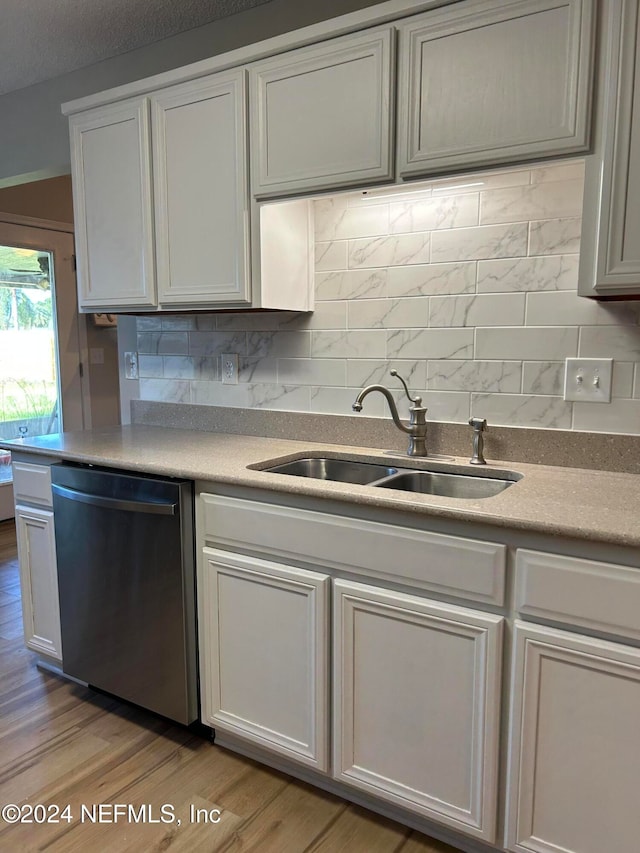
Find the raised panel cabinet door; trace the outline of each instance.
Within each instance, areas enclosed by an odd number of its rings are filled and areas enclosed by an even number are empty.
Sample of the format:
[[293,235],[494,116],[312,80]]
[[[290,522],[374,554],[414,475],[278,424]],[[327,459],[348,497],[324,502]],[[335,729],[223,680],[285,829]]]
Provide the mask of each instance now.
[[30,649],[61,661],[62,655],[54,524],[54,516],[52,511],[16,505],[15,516],[21,584],[21,593],[25,640]]
[[596,108],[596,153],[586,159],[582,233],[579,276],[579,294],[585,296],[619,296],[640,294],[640,67],[637,61],[637,50],[640,43],[640,18],[637,0],[620,0],[602,7],[599,92],[606,93]]
[[199,583],[199,613],[201,682],[203,693],[203,722],[217,729],[228,732],[295,761],[325,771],[328,766],[328,611],[329,578],[325,575],[213,549],[204,548]]
[[156,303],[153,234],[149,100],[144,97],[93,109],[70,117],[70,131],[76,241],[79,302],[81,309],[118,311],[138,307],[153,307]]
[[334,585],[334,776],[341,781],[418,814],[490,842],[495,838],[500,701],[501,617],[355,583],[336,581]]
[[246,303],[250,301],[248,274],[249,223],[248,210],[246,102],[246,71],[234,71],[210,76],[172,87],[151,96],[154,163],[154,184],[158,293],[159,305],[211,304],[218,302]]
[[625,853],[637,849],[640,836],[640,812],[637,805],[640,786],[640,737],[637,730],[640,717],[640,649],[516,621],[510,730],[506,848],[519,853]]
[[389,28],[333,39],[319,45],[289,52],[250,66],[252,190],[256,198],[284,193],[339,187],[393,178],[392,143],[394,32]]
[[492,165],[587,150],[588,146],[593,42],[593,0],[464,0],[439,10],[431,11],[400,25],[398,163],[398,175],[430,174],[451,169]]

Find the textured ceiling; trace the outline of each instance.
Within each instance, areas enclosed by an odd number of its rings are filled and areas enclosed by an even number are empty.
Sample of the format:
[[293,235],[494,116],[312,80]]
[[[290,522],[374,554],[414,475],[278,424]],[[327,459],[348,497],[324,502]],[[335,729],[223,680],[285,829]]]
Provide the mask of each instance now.
[[270,0],[0,0],[0,94],[25,87],[151,43],[209,22],[266,3]]

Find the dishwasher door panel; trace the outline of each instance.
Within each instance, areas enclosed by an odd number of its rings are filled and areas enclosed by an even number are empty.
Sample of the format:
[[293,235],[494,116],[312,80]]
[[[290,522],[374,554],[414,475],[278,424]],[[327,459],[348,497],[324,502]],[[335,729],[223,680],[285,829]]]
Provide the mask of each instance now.
[[147,479],[109,472],[52,465],[62,637],[63,668],[66,673],[110,693],[180,722],[191,723],[197,716],[195,657],[195,629],[191,483]]

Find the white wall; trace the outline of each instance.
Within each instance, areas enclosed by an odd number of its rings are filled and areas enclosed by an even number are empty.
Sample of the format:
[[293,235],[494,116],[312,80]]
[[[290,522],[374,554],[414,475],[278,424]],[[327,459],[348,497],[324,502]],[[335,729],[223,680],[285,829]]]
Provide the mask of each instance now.
[[[583,176],[582,160],[451,179],[422,184],[422,192],[396,199],[380,197],[365,201],[356,193],[315,201],[316,309],[312,316],[276,313],[203,315],[137,318],[141,398],[150,400],[348,414],[358,389],[374,381],[398,387],[388,373],[393,366],[407,377],[413,392],[422,394],[432,420],[464,422],[473,414],[495,424],[640,434],[640,303],[600,303],[576,296]],[[563,401],[564,359],[572,357],[613,357],[613,401],[608,404]],[[219,355],[232,352],[240,354],[240,384],[221,384]],[[387,417],[384,398],[373,394],[365,403],[365,414]],[[403,189],[414,193],[419,188],[412,183]]]
[[62,103],[178,67],[305,26],[375,4],[373,0],[272,0],[263,5],[65,75],[0,97],[0,186],[70,173],[70,163],[67,119],[59,112]]

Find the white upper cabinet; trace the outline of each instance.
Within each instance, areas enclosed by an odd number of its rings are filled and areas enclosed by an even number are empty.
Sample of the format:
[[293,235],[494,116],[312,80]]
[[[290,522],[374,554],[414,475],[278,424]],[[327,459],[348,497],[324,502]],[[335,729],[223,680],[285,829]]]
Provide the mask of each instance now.
[[151,97],[152,109],[155,216],[158,295],[160,305],[208,304],[219,301],[245,303],[251,298],[248,274],[249,228],[248,206],[245,72],[240,70],[199,79],[159,92]]
[[467,0],[414,17],[400,25],[399,62],[398,176],[412,176],[519,161],[583,151],[588,148],[593,32],[593,0]]
[[79,286],[80,304],[83,309],[129,310],[135,308],[210,307],[221,303],[242,306],[252,302],[249,275],[249,234],[245,71],[235,71],[209,76],[155,92],[149,97],[101,107],[71,117],[74,192],[78,230]]
[[601,297],[640,296],[640,68],[637,63],[637,49],[640,42],[640,19],[637,0],[618,0],[614,3],[603,4],[600,28],[602,44],[598,86],[599,96],[596,113],[596,149],[594,154],[586,159],[585,184],[581,252],[578,289],[581,296]]
[[154,264],[149,105],[149,98],[137,98],[120,102],[71,116],[70,125],[79,301],[82,309],[99,311],[116,307],[123,309],[153,307],[156,303]]
[[252,191],[257,198],[388,180],[393,177],[392,137],[394,33],[390,27],[334,39],[320,44],[282,54],[250,66],[250,90],[252,141]]

